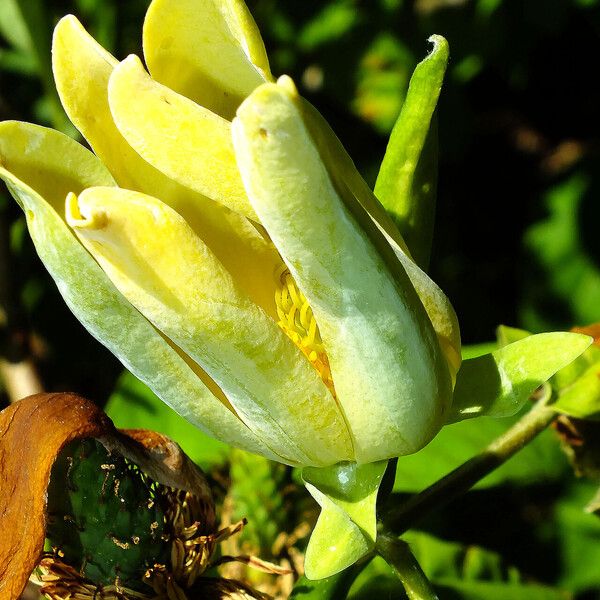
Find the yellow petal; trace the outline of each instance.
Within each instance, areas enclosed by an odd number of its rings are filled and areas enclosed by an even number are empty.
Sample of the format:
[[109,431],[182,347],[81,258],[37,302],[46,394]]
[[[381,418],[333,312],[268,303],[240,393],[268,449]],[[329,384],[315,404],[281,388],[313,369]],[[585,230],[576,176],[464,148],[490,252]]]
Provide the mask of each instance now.
[[394,274],[339,197],[303,121],[296,94],[286,81],[284,85],[266,84],[257,89],[242,105],[233,124],[234,145],[241,173],[252,204],[313,310],[330,363],[336,392],[352,433],[357,462],[371,462],[416,451],[431,439],[441,426],[451,400],[450,376],[432,326],[402,266],[396,261]]
[[210,247],[252,299],[275,316],[274,294],[276,285],[275,274],[281,262],[271,243],[263,237],[255,227],[242,216],[179,184],[148,164],[129,144],[116,127],[109,108],[108,95],[109,79],[118,62],[91,37],[73,16],[61,19],[55,30],[53,45],[53,64],[59,94],[69,116],[113,175],[120,187],[148,193],[159,198],[180,213]]
[[113,179],[97,157],[69,137],[53,130],[26,123],[4,122],[0,124],[0,175],[24,210],[29,230],[39,256],[55,281],[68,306],[89,332],[118,357],[129,370],[148,385],[174,410],[213,437],[277,460],[281,460],[239,418],[214,396],[198,375],[199,370],[192,360],[170,344],[117,290],[99,266],[74,236],[63,219],[65,195],[69,192],[78,192],[91,185],[114,185]]
[[242,0],[154,0],[149,7],[144,24],[143,39],[145,61],[154,79],[226,118],[231,119],[240,103],[254,88],[271,78],[267,56],[260,34],[250,13]]
[[151,79],[136,56],[132,55],[116,67],[110,78],[109,89],[109,101],[112,115],[119,130],[127,141],[142,158],[166,175],[179,183],[252,219],[258,220],[246,194],[238,171],[232,144],[230,122],[212,112]]
[[[375,196],[356,168],[351,158],[327,122],[313,106],[302,99],[301,109],[304,120],[317,146],[337,191],[346,204],[351,206],[358,204],[368,215],[385,238],[404,267],[425,308],[437,334],[449,367],[454,377],[460,365],[461,347],[459,324],[454,310],[450,302],[441,289],[414,262],[402,236],[390,217]],[[289,85],[285,76],[279,79],[282,85]]]
[[322,465],[352,458],[348,431],[333,397],[309,362],[273,321],[240,290],[226,270],[180,215],[158,200],[144,194],[113,188],[91,188],[67,201],[67,219],[78,236],[124,296],[161,331],[199,364],[221,388],[240,417],[270,448],[289,462]]

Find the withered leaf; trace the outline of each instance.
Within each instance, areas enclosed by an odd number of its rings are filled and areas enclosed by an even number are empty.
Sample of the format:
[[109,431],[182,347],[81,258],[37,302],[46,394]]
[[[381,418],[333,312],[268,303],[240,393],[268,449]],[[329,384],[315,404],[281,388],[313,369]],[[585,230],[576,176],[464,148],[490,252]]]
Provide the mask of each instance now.
[[38,563],[43,549],[46,527],[47,490],[53,463],[64,446],[74,440],[91,437],[97,438],[110,450],[116,450],[138,465],[159,483],[191,492],[198,496],[212,512],[214,519],[214,506],[208,485],[202,473],[174,442],[160,434],[142,430],[119,432],[104,412],[90,401],[71,393],[40,393],[16,402],[0,412],[0,547],[0,600],[17,600],[24,589],[31,573]]

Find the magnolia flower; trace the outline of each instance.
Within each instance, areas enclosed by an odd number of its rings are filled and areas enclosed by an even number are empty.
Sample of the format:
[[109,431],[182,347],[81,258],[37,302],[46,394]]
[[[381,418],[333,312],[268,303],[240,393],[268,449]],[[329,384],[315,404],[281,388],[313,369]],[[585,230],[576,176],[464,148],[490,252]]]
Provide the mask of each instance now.
[[37,249],[70,307],[87,328],[172,407],[208,433],[234,445],[292,465],[324,467],[345,461],[368,463],[414,452],[427,443],[444,423],[452,398],[452,382],[459,364],[460,344],[455,314],[442,292],[411,260],[403,240],[322,118],[299,96],[290,78],[273,81],[261,37],[245,5],[237,0],[153,0],[144,23],[144,56],[150,75],[135,55],[120,63],[94,41],[73,16],[65,17],[56,27],[53,44],[53,65],[57,88],[67,114],[94,150],[95,155],[56,131],[10,121],[0,125],[2,175],[25,210]]

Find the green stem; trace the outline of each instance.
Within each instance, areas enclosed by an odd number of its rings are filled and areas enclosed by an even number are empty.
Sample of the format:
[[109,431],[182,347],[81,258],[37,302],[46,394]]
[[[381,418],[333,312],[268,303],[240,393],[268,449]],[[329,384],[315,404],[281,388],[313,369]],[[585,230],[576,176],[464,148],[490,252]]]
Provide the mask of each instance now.
[[397,538],[397,536],[389,532],[379,533],[376,544],[376,551],[391,567],[402,583],[409,600],[439,600],[431,585],[411,551],[408,544]]
[[531,410],[520,419],[515,425],[494,441],[483,451],[420,493],[412,497],[406,502],[387,511],[382,519],[385,526],[401,534],[431,512],[438,509],[466,492],[479,481],[510,458],[550,425],[557,415],[544,401],[538,401]]

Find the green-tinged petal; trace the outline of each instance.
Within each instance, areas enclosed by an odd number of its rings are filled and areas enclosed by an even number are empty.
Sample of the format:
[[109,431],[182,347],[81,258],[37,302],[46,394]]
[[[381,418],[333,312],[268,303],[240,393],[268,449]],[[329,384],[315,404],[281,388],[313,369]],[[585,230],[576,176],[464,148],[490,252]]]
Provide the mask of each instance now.
[[[390,217],[374,195],[356,168],[352,160],[327,122],[309,102],[303,101],[301,105],[304,120],[316,144],[336,190],[350,211],[368,233],[371,219],[379,230],[370,235],[373,242],[381,248],[382,243],[390,246],[397,258],[402,264],[425,308],[437,334],[451,371],[455,374],[460,364],[461,346],[459,325],[455,312],[448,299],[439,287],[414,262],[400,233]],[[279,79],[285,84],[286,77]]]
[[91,333],[122,361],[127,368],[148,385],[177,412],[209,434],[230,443],[272,458],[278,458],[243,423],[212,394],[188,365],[145,318],[119,293],[98,265],[72,234],[62,217],[65,196],[69,192],[78,193],[90,185],[114,185],[113,179],[96,157],[69,137],[49,129],[24,123],[0,122],[0,175],[24,210],[30,232],[38,253],[73,313]]
[[242,0],[154,0],[149,7],[144,24],[143,39],[145,61],[154,79],[226,118],[231,119],[240,103],[255,87],[272,78],[262,38],[250,13]]
[[437,170],[437,137],[432,121],[440,92],[449,56],[448,42],[442,37],[436,35],[428,39],[434,46],[431,52],[416,68],[411,78],[408,92],[399,117],[393,129],[375,186],[375,194],[392,218],[406,241],[417,264],[425,268],[429,261],[433,232]]
[[294,91],[284,81],[284,85],[264,84],[240,108],[233,124],[234,145],[243,180],[253,206],[308,301],[316,319],[331,368],[335,389],[353,437],[356,461],[360,463],[371,462],[416,451],[431,439],[441,425],[451,399],[449,374],[432,326],[405,272],[397,261],[394,275],[338,196],[302,119]]
[[393,250],[396,256],[404,268],[422,303],[432,324],[454,380],[461,364],[461,339],[458,319],[450,300],[438,286],[384,231],[383,234]]
[[591,345],[592,337],[571,333],[544,333],[530,336],[489,353],[463,362],[458,375],[449,422],[485,415],[499,417],[510,416],[517,413],[535,389],[579,356]]
[[140,156],[169,177],[199,193],[219,202],[252,219],[257,220],[246,194],[238,171],[232,144],[230,122],[212,112],[151,79],[136,56],[130,56],[116,67],[110,78],[109,89],[109,100],[111,112],[118,129],[127,141]]
[[272,245],[246,218],[179,184],[153,167],[134,151],[116,127],[109,107],[108,94],[109,79],[118,62],[91,37],[73,16],[62,18],[55,30],[53,48],[53,61],[57,87],[66,111],[121,187],[147,193],[159,198],[180,213],[209,246],[254,301],[275,316],[274,294],[277,283],[275,274],[282,262]]
[[322,469],[310,468],[303,469],[302,476],[308,490],[322,508],[317,524],[310,538],[305,557],[305,571],[308,579],[323,579],[343,570],[361,558],[374,547],[377,532],[376,527],[376,506],[378,490],[387,466],[387,460],[363,465],[353,463],[345,463]]
[[64,200],[69,192],[78,192],[93,185],[115,186],[115,182],[110,173],[98,158],[81,145],[68,136],[45,127],[17,121],[5,121],[0,123],[0,168],[4,168],[4,176],[20,181],[43,197],[46,202],[62,217],[64,213]]
[[312,366],[272,319],[241,291],[229,273],[180,215],[155,198],[135,192],[113,188],[89,188],[78,197],[71,195],[67,201],[67,219],[80,239],[125,297],[161,331],[199,364],[221,388],[239,416],[271,448],[289,462],[307,465],[325,465],[348,459],[352,454],[348,431],[331,394]]

